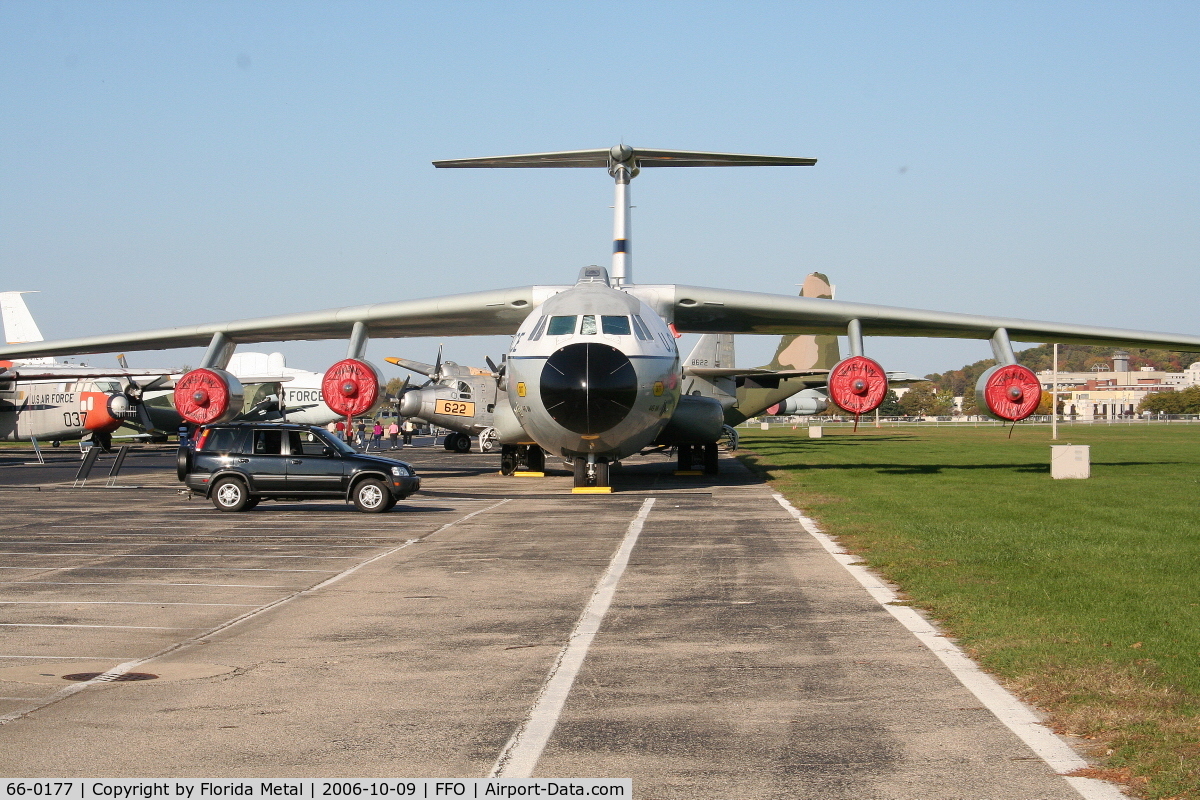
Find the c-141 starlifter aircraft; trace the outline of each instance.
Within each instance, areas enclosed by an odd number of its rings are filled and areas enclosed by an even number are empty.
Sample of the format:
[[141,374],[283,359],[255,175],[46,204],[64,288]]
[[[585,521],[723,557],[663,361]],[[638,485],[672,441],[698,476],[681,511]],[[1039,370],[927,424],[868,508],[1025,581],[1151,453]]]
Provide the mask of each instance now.
[[380,373],[363,359],[369,337],[417,337],[504,334],[512,337],[494,423],[505,453],[533,469],[548,452],[574,462],[576,491],[608,491],[608,465],[655,444],[714,449],[722,428],[722,408],[714,398],[681,393],[683,373],[675,336],[681,333],[830,334],[847,336],[850,353],[828,372],[829,399],[850,413],[865,414],[878,406],[888,389],[884,368],[864,355],[863,336],[906,336],[988,339],[999,364],[979,378],[979,405],[1002,419],[1019,420],[1031,415],[1040,400],[1040,385],[1034,373],[1016,363],[1011,340],[1200,351],[1200,336],[1172,334],[891,307],[850,302],[681,285],[635,284],[632,274],[629,183],[644,169],[661,167],[812,166],[816,159],[633,148],[623,144],[611,148],[433,162],[438,168],[607,168],[615,184],[613,268],[584,267],[574,285],[528,286],[132,333],[0,347],[0,359],[208,345],[201,366],[178,380],[175,390],[177,410],[195,424],[226,419],[237,410],[230,401],[242,388],[224,368],[237,344],[266,341],[349,338],[348,357],[326,371],[323,386],[325,400],[338,414],[361,415],[379,403]]

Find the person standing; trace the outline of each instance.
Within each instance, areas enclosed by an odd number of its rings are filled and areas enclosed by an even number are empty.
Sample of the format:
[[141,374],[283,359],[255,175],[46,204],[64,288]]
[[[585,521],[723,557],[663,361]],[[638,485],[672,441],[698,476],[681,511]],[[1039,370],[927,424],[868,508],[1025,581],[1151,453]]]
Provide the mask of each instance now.
[[346,430],[346,424],[340,419],[336,421],[334,428],[335,434],[340,441],[347,441]]
[[377,451],[382,450],[382,437],[384,433],[384,429],[379,420],[377,419],[374,424],[372,430],[372,437],[371,444],[374,445]]
[[390,450],[398,449],[398,436],[401,429],[394,418],[387,429],[387,431],[390,441]]
[[357,425],[357,433],[356,442],[357,446],[363,448],[364,452],[367,448],[368,440],[367,438],[365,421],[360,420]]
[[413,418],[406,418],[402,426],[403,440],[403,446],[411,446],[413,436],[416,426],[412,419]]

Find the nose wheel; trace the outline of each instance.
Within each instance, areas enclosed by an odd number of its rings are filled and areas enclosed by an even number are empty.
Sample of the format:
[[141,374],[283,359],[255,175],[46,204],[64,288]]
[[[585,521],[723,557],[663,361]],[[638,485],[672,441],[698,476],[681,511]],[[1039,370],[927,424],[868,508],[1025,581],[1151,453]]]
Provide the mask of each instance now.
[[574,463],[574,488],[605,488],[610,487],[609,472],[610,464],[606,461],[597,461],[589,463],[585,458],[575,458]]

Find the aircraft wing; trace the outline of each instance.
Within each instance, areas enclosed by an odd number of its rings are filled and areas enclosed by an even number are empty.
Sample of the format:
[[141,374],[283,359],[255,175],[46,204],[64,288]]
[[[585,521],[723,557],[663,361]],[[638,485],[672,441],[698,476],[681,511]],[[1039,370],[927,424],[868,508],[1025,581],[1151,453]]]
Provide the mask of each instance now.
[[124,378],[144,378],[159,377],[169,373],[162,370],[145,370],[110,368],[74,367],[67,365],[15,365],[6,367],[0,363],[0,379],[22,381],[53,380],[70,381],[83,379]]
[[534,306],[534,286],[421,299],[350,307],[130,333],[83,337],[73,339],[0,346],[0,358],[103,353],[125,350],[165,349],[208,345],[215,333],[222,332],[237,344],[274,341],[348,339],[355,322],[365,323],[372,338],[513,334]]
[[[1200,353],[1200,336],[1164,333],[901,308],[822,299],[679,285],[636,287],[646,289],[646,298],[682,333],[817,334],[845,335],[849,321],[859,319],[863,335],[979,339],[990,339],[998,328],[1006,328],[1010,339],[1018,341],[1157,348]],[[512,334],[551,287],[524,287],[463,294],[139,332],[0,346],[0,359],[113,352],[129,349],[162,349],[208,345],[216,332],[223,332],[234,343],[348,338],[355,322],[365,323],[372,338]]]
[[1011,341],[1153,348],[1200,353],[1200,336],[1145,331],[891,307],[833,300],[676,285],[672,307],[675,329],[682,333],[824,334],[845,335],[849,321],[859,319],[863,336],[888,336],[977,339],[990,339],[998,328],[1005,328]]

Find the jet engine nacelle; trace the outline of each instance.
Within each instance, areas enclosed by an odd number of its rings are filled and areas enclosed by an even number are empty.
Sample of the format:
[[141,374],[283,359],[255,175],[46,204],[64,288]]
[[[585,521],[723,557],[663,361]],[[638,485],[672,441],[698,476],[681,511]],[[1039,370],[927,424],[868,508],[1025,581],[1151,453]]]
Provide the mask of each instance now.
[[322,394],[325,402],[334,413],[348,417],[358,416],[369,413],[379,405],[382,399],[381,389],[383,385],[382,373],[373,364],[359,359],[347,358],[335,364],[325,372],[322,382]]
[[830,371],[828,378],[829,399],[845,411],[855,414],[865,414],[874,410],[884,401],[888,388],[887,374],[878,363],[864,356],[852,356],[837,363]]
[[1036,375],[1028,368],[1017,364],[993,366],[981,375],[976,386],[977,406],[995,418],[1008,421],[1018,421],[1032,415],[1041,402],[1041,384]]
[[828,408],[829,402],[828,398],[819,391],[812,389],[806,389],[789,397],[777,404],[767,409],[765,413],[772,416],[807,415],[819,414]]
[[692,395],[683,395],[664,429],[659,434],[654,443],[659,445],[704,444],[716,442],[722,436],[724,425],[724,411],[720,402],[714,398]]
[[187,373],[177,381],[174,391],[175,408],[181,417],[188,422],[197,425],[230,421],[242,410],[244,393],[242,385],[236,377],[223,369],[209,368],[198,368]]

